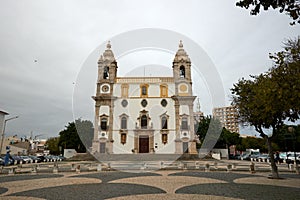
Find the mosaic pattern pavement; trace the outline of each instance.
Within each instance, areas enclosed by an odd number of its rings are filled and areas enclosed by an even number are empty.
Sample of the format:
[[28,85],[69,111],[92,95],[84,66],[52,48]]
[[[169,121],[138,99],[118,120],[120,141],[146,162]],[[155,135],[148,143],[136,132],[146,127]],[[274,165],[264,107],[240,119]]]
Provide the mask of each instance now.
[[233,173],[219,172],[176,171],[165,171],[163,170],[150,173],[108,172],[88,173],[74,174],[76,173],[53,174],[48,174],[0,176],[0,198],[5,200],[10,199],[14,200],[27,199],[33,200],[40,199],[108,199],[114,200],[129,199],[217,199],[300,199],[300,176],[295,174],[281,174],[282,179],[279,180],[269,179],[267,174]]

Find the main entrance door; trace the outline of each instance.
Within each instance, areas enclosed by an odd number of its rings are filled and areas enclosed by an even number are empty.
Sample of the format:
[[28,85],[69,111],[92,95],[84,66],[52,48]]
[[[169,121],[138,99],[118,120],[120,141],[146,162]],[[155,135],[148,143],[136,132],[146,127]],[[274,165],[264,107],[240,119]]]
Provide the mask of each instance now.
[[149,137],[147,136],[140,136],[139,139],[139,153],[149,153]]

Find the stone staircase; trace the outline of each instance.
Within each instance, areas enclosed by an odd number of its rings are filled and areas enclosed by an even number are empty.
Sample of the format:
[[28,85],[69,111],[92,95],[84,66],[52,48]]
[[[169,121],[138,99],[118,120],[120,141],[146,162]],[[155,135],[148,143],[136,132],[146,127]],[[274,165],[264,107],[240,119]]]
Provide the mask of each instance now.
[[103,154],[97,153],[93,155],[97,160],[102,162],[111,161],[167,161],[186,160],[195,160],[199,159],[198,156],[199,155],[181,154],[151,154],[147,153],[143,154],[144,153],[136,154]]

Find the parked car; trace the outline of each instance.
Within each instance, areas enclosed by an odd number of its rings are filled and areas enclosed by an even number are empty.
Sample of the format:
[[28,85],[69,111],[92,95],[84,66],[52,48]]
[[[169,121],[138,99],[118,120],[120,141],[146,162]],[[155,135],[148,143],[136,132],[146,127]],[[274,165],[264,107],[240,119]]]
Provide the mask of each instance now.
[[19,156],[17,156],[13,155],[12,158],[14,162],[14,164],[20,164],[22,162],[23,163],[24,162],[22,158]]
[[241,156],[242,155],[237,154],[233,155],[234,154],[230,154],[229,157],[229,159],[235,160],[239,160]]
[[265,162],[267,162],[268,158],[269,160],[270,158],[268,154],[261,154],[257,157],[258,161]]
[[23,163],[32,163],[33,160],[28,156],[20,156],[23,161]]
[[40,163],[41,161],[41,159],[40,158],[36,156],[30,155],[29,157],[32,159],[33,163]]
[[250,157],[249,155],[250,160],[257,161],[259,161],[258,157],[262,154],[255,153],[257,154],[250,154]]
[[[286,160],[286,163],[289,164],[294,164],[295,160],[295,155],[294,154],[290,154],[290,156],[288,153],[288,156]],[[300,153],[296,153],[296,163],[299,164],[300,164]]]
[[66,158],[63,156],[58,156],[60,159],[60,161],[64,161]]
[[42,162],[47,162],[47,158],[44,156],[37,156],[40,160]]
[[250,160],[250,155],[252,154],[247,153],[246,154],[242,154],[241,156],[241,160]]

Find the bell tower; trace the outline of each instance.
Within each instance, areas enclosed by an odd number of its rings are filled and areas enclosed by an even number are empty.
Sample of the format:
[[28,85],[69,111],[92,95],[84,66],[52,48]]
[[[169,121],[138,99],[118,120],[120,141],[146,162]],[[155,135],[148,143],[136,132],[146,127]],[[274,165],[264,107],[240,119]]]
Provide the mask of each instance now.
[[106,46],[106,49],[104,53],[100,57],[98,61],[98,74],[97,89],[97,93],[104,93],[110,93],[113,91],[111,90],[107,91],[108,88],[107,87],[103,88],[104,85],[111,85],[115,83],[115,80],[117,76],[117,63],[114,57],[114,55],[111,49],[111,47],[110,40]]
[[183,96],[188,96],[192,95],[192,88],[191,69],[191,62],[189,57],[183,47],[182,41],[180,41],[178,50],[173,61],[173,74],[175,82],[176,94],[176,95]]
[[113,142],[112,132],[113,124],[113,120],[114,100],[117,98],[113,96],[113,92],[114,84],[116,81],[117,74],[117,70],[118,66],[113,53],[111,49],[111,45],[109,41],[106,46],[106,50],[104,52],[100,57],[98,61],[98,76],[97,83],[96,96],[91,97],[95,100],[95,104],[94,135],[92,148],[92,152],[104,153],[108,153],[112,152]]
[[186,52],[183,47],[182,41],[179,42],[179,48],[176,53],[175,57],[173,61],[173,76],[175,84],[175,95],[172,97],[175,103],[175,111],[176,129],[175,152],[179,154],[184,153],[193,154],[197,154],[196,145],[196,139],[194,129],[193,104],[196,97],[197,96],[193,96],[192,88],[191,67],[191,60]]

